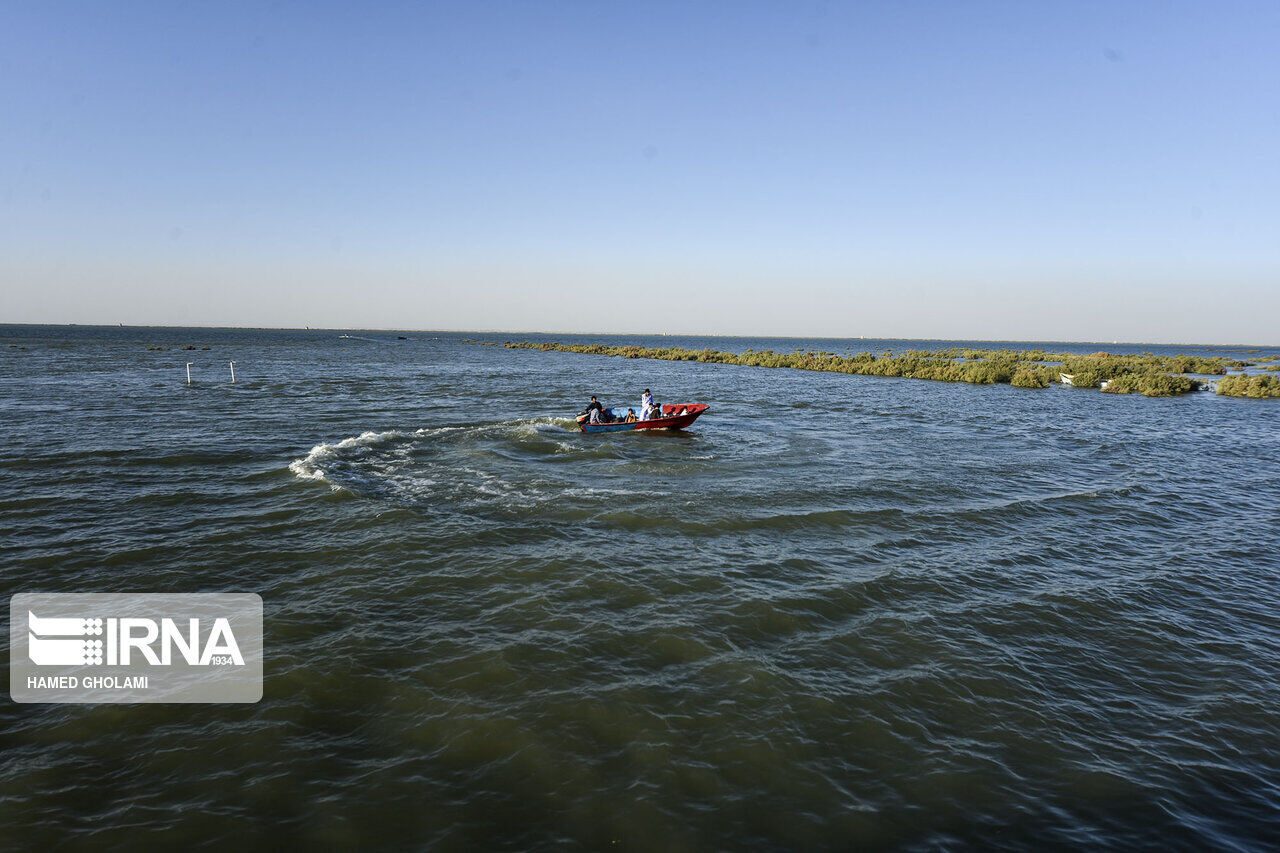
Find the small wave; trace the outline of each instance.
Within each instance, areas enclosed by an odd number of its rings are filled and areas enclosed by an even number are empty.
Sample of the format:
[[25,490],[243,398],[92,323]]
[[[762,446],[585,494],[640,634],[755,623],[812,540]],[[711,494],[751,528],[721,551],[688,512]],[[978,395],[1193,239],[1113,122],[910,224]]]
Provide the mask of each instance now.
[[[369,431],[334,442],[317,444],[303,457],[289,462],[288,469],[297,479],[328,483],[332,490],[352,491],[352,483],[362,490],[391,491],[403,497],[438,491],[451,481],[457,485],[457,475],[470,476],[476,493],[489,496],[508,495],[518,490],[497,474],[461,466],[460,462],[485,451],[483,439],[493,439],[487,453],[505,453],[513,443],[518,449],[533,441],[545,443],[551,453],[571,452],[576,448],[559,437],[577,423],[569,418],[544,417],[495,424],[427,427],[408,432],[401,430]],[[444,438],[465,439],[456,444],[457,458],[434,458],[444,450],[422,440]],[[437,475],[453,471],[454,477]]]
[[350,437],[333,444],[324,443],[314,446],[306,456],[290,463],[289,468],[299,479],[329,482],[334,490],[342,489],[340,485],[329,481],[322,465],[339,451],[354,447],[371,445],[406,434],[394,430],[384,432],[367,431],[357,436]]

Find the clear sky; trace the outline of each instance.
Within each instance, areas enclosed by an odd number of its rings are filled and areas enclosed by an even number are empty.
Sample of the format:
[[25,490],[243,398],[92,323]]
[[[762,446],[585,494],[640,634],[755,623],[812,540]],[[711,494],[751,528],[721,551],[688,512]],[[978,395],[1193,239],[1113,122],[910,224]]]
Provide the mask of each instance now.
[[286,3],[184,2],[11,2],[0,5],[0,322],[302,326],[1137,341],[1280,344],[1280,6],[1277,2],[630,2]]

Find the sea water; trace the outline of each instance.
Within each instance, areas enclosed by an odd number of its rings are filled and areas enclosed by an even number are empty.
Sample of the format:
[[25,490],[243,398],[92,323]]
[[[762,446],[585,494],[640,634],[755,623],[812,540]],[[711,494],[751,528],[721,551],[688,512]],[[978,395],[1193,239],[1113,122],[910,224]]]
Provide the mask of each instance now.
[[[269,838],[334,847],[713,849],[1090,846],[1260,847],[1280,836],[1280,403],[1197,394],[1161,400],[1057,387],[1042,390],[513,350],[463,340],[544,339],[527,335],[0,326],[0,536],[4,587],[15,592],[253,592],[263,596],[266,655],[264,698],[256,705],[4,706],[0,756],[0,827],[19,846],[261,845]],[[576,433],[572,418],[590,399],[635,408],[645,387],[664,403],[707,402],[711,410],[683,434]],[[931,342],[559,336],[560,340],[693,347],[899,351]],[[1028,344],[1054,350],[1244,355],[1243,348]]]

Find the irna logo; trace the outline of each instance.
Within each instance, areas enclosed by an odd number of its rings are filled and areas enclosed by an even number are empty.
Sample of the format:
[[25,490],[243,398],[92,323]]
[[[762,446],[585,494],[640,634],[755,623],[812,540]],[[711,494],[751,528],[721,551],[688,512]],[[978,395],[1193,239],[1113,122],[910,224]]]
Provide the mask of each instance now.
[[200,618],[186,618],[184,629],[172,618],[162,618],[158,621],[149,618],[51,617],[41,618],[28,610],[28,656],[33,663],[44,666],[90,665],[129,666],[139,661],[155,666],[170,666],[177,657],[190,666],[229,665],[244,666],[244,661],[228,619],[215,617],[210,628],[202,632]]
[[10,695],[15,702],[125,703],[258,702],[263,688],[263,606],[261,597],[252,593],[19,593],[10,597]]

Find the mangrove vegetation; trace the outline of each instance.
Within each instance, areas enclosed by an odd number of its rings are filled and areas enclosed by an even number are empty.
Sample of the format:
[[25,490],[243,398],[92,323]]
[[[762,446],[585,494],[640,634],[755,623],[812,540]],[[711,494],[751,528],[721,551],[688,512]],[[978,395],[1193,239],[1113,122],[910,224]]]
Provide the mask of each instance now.
[[[766,350],[737,353],[708,349],[694,350],[675,347],[527,342],[506,342],[507,348],[565,352],[622,357],[795,369],[978,384],[1008,384],[1018,388],[1041,389],[1067,378],[1075,388],[1101,388],[1110,394],[1138,393],[1149,397],[1181,395],[1207,386],[1205,382],[1188,374],[1224,376],[1229,370],[1247,367],[1248,363],[1225,357],[1173,356],[1099,353],[1087,354],[1030,350],[951,348],[880,353],[863,352],[846,355],[812,349],[781,353]],[[1237,377],[1248,381],[1251,393],[1239,396],[1280,396],[1268,390],[1280,385],[1280,379],[1254,387],[1257,377]],[[1232,382],[1236,377],[1227,377],[1219,382],[1219,393],[1234,394]]]
[[1280,398],[1280,378],[1273,375],[1255,375],[1235,374],[1224,378],[1217,383],[1217,393],[1228,396],[1255,398]]

